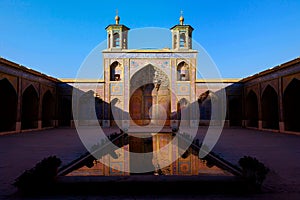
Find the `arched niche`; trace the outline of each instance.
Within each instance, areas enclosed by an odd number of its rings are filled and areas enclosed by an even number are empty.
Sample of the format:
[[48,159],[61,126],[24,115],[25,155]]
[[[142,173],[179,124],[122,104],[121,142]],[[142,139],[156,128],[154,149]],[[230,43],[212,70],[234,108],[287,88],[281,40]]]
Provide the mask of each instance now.
[[262,112],[262,128],[271,129],[278,129],[279,127],[279,122],[278,103],[278,96],[275,90],[272,86],[268,85],[265,89],[262,96],[261,110]]
[[55,111],[55,100],[51,92],[48,90],[44,95],[42,101],[42,127],[49,127],[53,126],[53,123]]
[[8,80],[9,79],[3,78],[5,79],[0,80],[0,132],[7,131],[13,131],[15,130],[17,111],[17,98],[18,100],[17,94],[13,86]]
[[189,75],[189,67],[187,63],[183,61],[181,62],[177,65],[177,81],[188,81],[190,80]]
[[110,65],[110,81],[121,81],[122,79],[122,71],[123,71],[120,63],[116,61],[114,62]]
[[255,92],[251,90],[246,97],[245,107],[246,113],[247,125],[245,126],[252,127],[258,127],[258,100],[257,96]]
[[300,100],[300,80],[296,79],[293,79],[286,88],[283,95],[284,120],[285,126],[285,130],[289,131],[293,131],[300,132],[300,119],[299,115],[300,111],[300,104],[299,106]]
[[21,123],[22,125],[22,129],[33,129],[38,127],[38,109],[39,107],[38,94],[34,87],[31,85],[24,90],[22,97],[22,119]]

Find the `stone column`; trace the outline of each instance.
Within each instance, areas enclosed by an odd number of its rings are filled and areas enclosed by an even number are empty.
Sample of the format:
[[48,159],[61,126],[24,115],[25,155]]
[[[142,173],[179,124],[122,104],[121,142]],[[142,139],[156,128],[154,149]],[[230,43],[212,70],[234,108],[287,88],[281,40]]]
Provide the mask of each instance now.
[[18,95],[17,104],[17,108],[16,125],[16,132],[21,132],[21,121],[22,115],[21,117],[22,111],[22,106],[21,108],[22,104],[22,80],[19,76],[18,78],[18,86],[17,91]]
[[279,132],[284,132],[285,130],[284,120],[283,109],[283,94],[282,83],[282,79],[280,76],[278,79],[278,99],[279,109],[278,107],[279,111],[278,110],[279,114]]
[[39,83],[39,92],[38,99],[39,97],[38,102],[39,102],[38,109],[38,129],[42,129],[42,105],[43,99],[41,86]]
[[59,114],[58,105],[59,103],[58,92],[57,88],[54,89],[54,93],[53,95],[55,100],[54,103],[54,108],[55,108],[54,112],[53,119],[52,123],[53,127],[58,127],[59,123],[57,122],[59,122],[58,118]]
[[258,123],[258,129],[262,129],[262,120],[259,120]]
[[258,93],[258,129],[262,129],[262,123],[263,125],[262,116],[262,112],[261,97],[262,99],[261,94],[261,85],[259,82]]

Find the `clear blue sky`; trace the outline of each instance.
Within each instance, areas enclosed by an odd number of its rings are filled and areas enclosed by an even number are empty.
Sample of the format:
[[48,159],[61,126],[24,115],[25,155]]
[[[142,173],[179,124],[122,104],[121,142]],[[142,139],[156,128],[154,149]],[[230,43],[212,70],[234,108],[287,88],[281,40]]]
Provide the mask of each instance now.
[[176,0],[168,1],[134,1],[122,0],[116,1],[112,0],[106,1],[95,0],[91,1],[42,1],[0,0],[0,56],[52,76],[60,78],[71,78],[76,76],[77,71],[84,59],[95,46],[107,38],[105,28],[108,24],[114,23],[115,10],[118,8],[122,23],[133,29],[147,27],[156,27],[169,28],[178,23],[180,10],[183,10],[186,24],[191,24],[194,28],[193,38],[203,46],[217,65],[223,77],[228,78],[245,77],[285,62],[300,56],[300,1],[296,0],[292,1],[285,0],[255,1],[238,0],[232,1],[212,1],[190,0],[180,1]]

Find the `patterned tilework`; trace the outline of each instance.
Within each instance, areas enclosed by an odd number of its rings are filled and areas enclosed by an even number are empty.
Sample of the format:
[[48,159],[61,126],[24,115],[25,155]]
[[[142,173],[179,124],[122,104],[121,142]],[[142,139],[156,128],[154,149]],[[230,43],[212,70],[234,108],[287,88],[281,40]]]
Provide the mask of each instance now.
[[110,94],[113,95],[121,95],[122,97],[123,93],[123,83],[110,83]]
[[164,73],[169,74],[170,74],[170,64],[169,60],[161,59],[132,59],[130,62],[130,75],[131,77],[139,70],[148,65],[153,65],[153,66],[158,68],[164,72]]
[[123,162],[111,162],[110,175],[123,175],[124,173],[123,171],[124,167]]
[[177,83],[177,95],[189,95],[190,93],[190,84],[186,83]]
[[156,58],[154,59],[161,58],[168,58],[166,59],[173,58],[196,58],[197,54],[197,52],[193,53],[183,53],[185,54],[177,53],[143,53],[139,52],[139,53],[103,53],[103,57],[106,58],[143,58]]
[[190,160],[188,161],[179,161],[178,164],[178,171],[180,175],[190,175],[191,173],[191,162]]
[[18,78],[13,76],[8,75],[3,73],[0,73],[0,80],[1,80],[5,78],[11,83],[16,91],[18,91],[18,87],[17,86],[18,82]]

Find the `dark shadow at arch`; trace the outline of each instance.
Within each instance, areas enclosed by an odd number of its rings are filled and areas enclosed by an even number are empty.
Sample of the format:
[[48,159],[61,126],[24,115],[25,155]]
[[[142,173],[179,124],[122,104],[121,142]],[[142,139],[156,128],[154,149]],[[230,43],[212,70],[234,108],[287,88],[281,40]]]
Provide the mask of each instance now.
[[120,63],[116,61],[114,62],[110,65],[110,81],[119,81],[121,78],[121,74],[120,70],[117,70],[117,69],[120,64]]
[[187,108],[189,103],[187,99],[183,98],[179,100],[177,104],[177,119],[180,120],[181,120],[181,115],[184,109],[185,110]]
[[246,126],[251,127],[258,127],[258,99],[256,93],[251,90],[248,94],[246,98],[246,102],[245,106],[246,112],[246,116],[247,122]]
[[22,129],[29,129],[38,128],[38,104],[39,106],[38,99],[38,95],[35,89],[31,84],[24,92],[23,94],[22,101]]
[[60,122],[59,120],[60,126],[69,126],[71,125],[72,115],[72,108],[71,99],[67,96],[61,98],[60,106],[59,110],[60,114]]
[[118,98],[114,98],[109,104],[110,110],[110,118],[111,122],[110,122],[111,124],[109,125],[114,126],[119,126],[122,124],[117,124],[116,120],[117,121],[122,120],[122,113],[121,111],[123,110],[118,109],[116,105],[118,104],[120,100]]
[[242,124],[241,120],[242,118],[242,103],[240,97],[236,96],[229,96],[228,99],[229,100],[228,105],[229,109],[228,109],[230,124],[230,126],[241,126]]
[[42,127],[49,127],[53,126],[54,114],[55,108],[54,104],[55,100],[53,96],[49,90],[44,94],[42,102]]
[[278,96],[274,88],[269,85],[268,85],[265,90],[262,96],[262,128],[271,129],[278,129],[279,127],[278,107]]
[[187,99],[183,98],[179,100],[177,104],[177,119],[179,122],[178,121],[178,126],[182,125],[187,126],[189,125],[190,116],[189,107],[189,101]]
[[210,120],[211,120],[212,104],[210,95],[211,91],[207,90],[207,91],[203,93],[199,96],[198,100],[200,115],[200,125],[208,125]]
[[95,104],[96,114],[99,124],[102,125],[102,121],[104,118],[103,112],[104,108],[104,104],[103,99],[102,99],[98,97],[96,97],[95,100]]
[[297,79],[293,79],[287,87],[285,91],[284,90],[283,100],[284,114],[285,130],[290,131],[300,131],[300,104],[299,106],[300,100],[300,80]]
[[14,88],[11,84],[7,79],[3,79],[1,80],[0,81],[0,132],[7,131],[14,131],[16,127],[17,105],[17,94]]

